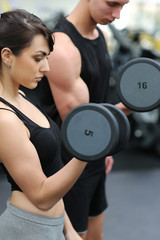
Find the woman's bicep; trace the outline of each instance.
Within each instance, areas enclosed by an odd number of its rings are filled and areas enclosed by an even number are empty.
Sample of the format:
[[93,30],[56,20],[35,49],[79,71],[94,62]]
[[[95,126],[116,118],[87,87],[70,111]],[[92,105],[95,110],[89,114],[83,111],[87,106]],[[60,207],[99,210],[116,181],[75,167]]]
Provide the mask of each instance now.
[[33,145],[30,141],[27,134],[25,127],[20,121],[14,118],[13,121],[6,121],[4,125],[1,120],[0,127],[0,132],[2,141],[0,141],[0,157],[1,161],[4,165],[11,176],[24,193],[28,196],[31,201],[36,201],[37,195],[40,189],[41,185],[46,178],[42,170],[37,152]]

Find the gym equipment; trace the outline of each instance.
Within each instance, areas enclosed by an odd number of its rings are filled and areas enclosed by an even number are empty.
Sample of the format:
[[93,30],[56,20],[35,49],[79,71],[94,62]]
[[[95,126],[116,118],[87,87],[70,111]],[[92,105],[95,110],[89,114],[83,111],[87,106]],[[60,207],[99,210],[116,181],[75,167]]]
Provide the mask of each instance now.
[[[65,119],[62,125],[62,136],[63,142],[67,150],[75,157],[83,161],[88,161],[88,162],[100,159],[110,155],[113,155],[123,149],[129,141],[130,135],[130,124],[126,115],[118,108],[113,105],[105,103],[98,104],[92,103],[87,104],[83,104],[71,110]],[[160,105],[160,96],[159,92],[160,86],[160,64],[152,59],[141,57],[143,58],[136,58],[131,60],[121,67],[117,77],[117,92],[121,102],[123,102],[128,108],[138,112],[146,112],[152,110]]]
[[119,129],[119,138],[117,144],[117,145],[113,151],[109,153],[111,154],[109,155],[113,155],[122,150],[126,145],[129,141],[131,132],[130,124],[128,119],[124,112],[122,111],[117,107],[111,104],[107,103],[103,103],[102,105],[110,110],[115,117],[118,123]]
[[160,95],[159,91],[160,87],[160,63],[159,63],[152,59],[141,57],[143,58],[136,58],[131,60],[121,67],[120,71],[118,72],[116,84],[116,88],[118,96],[121,102],[123,102],[126,107],[132,110],[139,112],[146,112],[152,110],[156,108],[160,105]]
[[[88,162],[100,159],[113,154],[119,151],[128,141],[130,133],[129,123],[125,116],[114,106],[109,105],[103,106],[103,104],[98,104],[91,103],[80,105],[71,110],[65,118],[61,128],[62,133],[62,137],[64,145],[69,152],[75,157],[83,161],[88,161]],[[122,131],[121,128],[125,128]],[[121,123],[118,122],[121,121]]]

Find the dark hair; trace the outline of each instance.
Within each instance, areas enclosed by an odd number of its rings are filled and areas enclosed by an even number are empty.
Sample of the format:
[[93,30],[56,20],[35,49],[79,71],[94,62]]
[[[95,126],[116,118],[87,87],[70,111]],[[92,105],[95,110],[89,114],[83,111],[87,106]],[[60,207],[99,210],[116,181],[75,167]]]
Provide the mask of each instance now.
[[[42,20],[33,14],[30,13],[25,10],[20,9],[16,9],[11,11],[5,12],[0,15],[0,53],[2,49],[6,47],[10,48],[14,55],[20,55],[22,50],[27,47],[29,47],[31,42],[33,38],[36,34],[41,34],[45,37],[48,42],[48,44],[50,51],[54,51],[53,50],[54,41],[51,35],[51,32],[47,27],[42,21]],[[0,59],[0,64],[1,62],[1,57]]]

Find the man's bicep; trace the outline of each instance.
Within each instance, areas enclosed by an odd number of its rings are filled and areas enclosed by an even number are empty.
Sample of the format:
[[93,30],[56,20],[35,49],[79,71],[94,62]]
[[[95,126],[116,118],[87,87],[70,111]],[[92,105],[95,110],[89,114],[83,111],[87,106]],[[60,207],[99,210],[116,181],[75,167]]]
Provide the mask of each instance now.
[[81,59],[79,53],[76,49],[71,47],[69,50],[69,47],[66,51],[63,49],[64,50],[60,49],[57,48],[59,47],[55,48],[55,52],[52,53],[49,59],[50,68],[50,72],[48,72],[47,76],[51,91],[56,105],[60,115],[63,120],[64,118],[69,111],[74,107],[80,104],[88,102],[89,100],[88,88],[80,76],[81,66]]
[[54,98],[55,103],[62,120],[63,120],[67,113],[73,108],[81,104],[90,102],[89,101],[89,95],[88,88],[84,82],[81,78],[77,78],[79,79],[75,79],[74,81],[70,86],[65,88],[64,86],[58,84],[54,84],[54,83],[50,85],[51,90]]

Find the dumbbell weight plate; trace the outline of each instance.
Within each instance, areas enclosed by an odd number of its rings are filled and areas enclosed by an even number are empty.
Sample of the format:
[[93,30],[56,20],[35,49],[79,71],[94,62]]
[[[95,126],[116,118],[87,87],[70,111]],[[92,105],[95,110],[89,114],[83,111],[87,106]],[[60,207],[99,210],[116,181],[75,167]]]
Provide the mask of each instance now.
[[122,67],[119,72],[117,76],[117,87],[116,85],[118,95],[120,100],[121,101],[130,109],[137,111],[144,112],[149,111],[159,106],[160,102],[160,95],[159,91],[160,87],[160,64],[157,62],[151,59],[147,58],[136,58],[131,60]]
[[119,138],[117,144],[113,150],[110,154],[113,155],[117,153],[125,147],[129,140],[131,131],[130,126],[129,120],[128,119],[124,112],[117,107],[111,104],[107,103],[103,103],[102,105],[108,109],[110,110],[117,120],[119,128]]
[[98,104],[90,103],[88,104],[83,104],[71,110],[64,120],[61,131],[62,131],[62,136],[63,142],[67,150],[75,157],[83,161],[93,161],[110,155],[110,151],[114,148],[117,143],[119,136],[119,129],[118,124],[115,118],[111,112],[107,109]]

